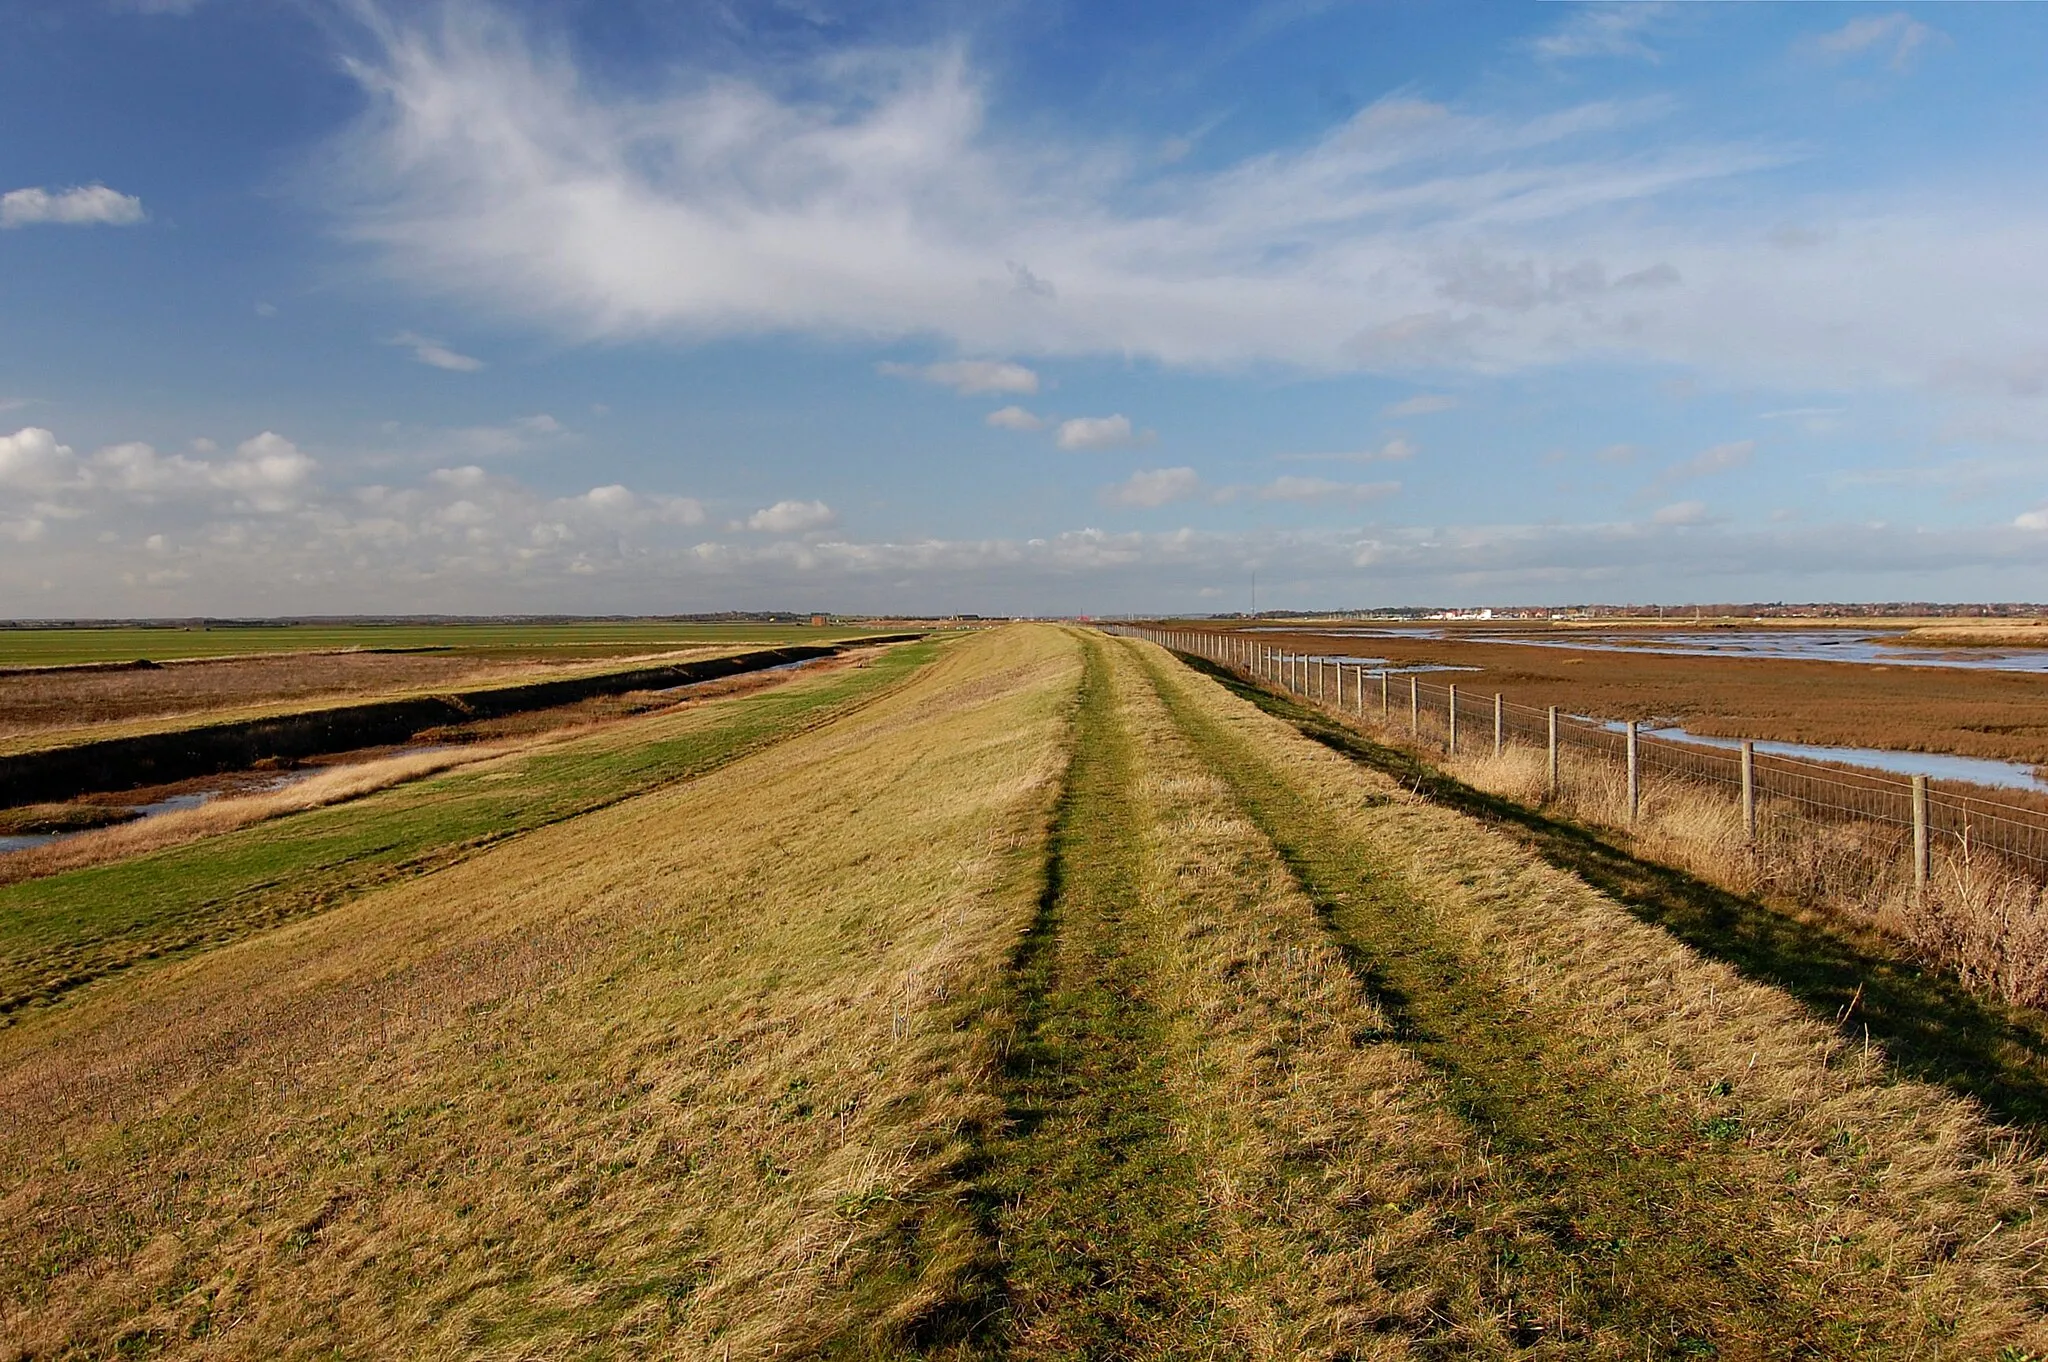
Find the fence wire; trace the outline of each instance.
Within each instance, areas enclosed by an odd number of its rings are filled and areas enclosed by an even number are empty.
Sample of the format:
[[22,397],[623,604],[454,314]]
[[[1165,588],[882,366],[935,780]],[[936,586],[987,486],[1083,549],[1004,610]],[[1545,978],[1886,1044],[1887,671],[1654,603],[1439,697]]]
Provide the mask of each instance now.
[[1458,755],[1488,755],[1512,746],[1551,748],[1553,725],[1559,760],[1570,753],[1614,764],[1617,777],[1625,777],[1633,737],[1636,780],[1676,781],[1741,799],[1748,765],[1749,810],[1765,807],[1819,824],[1867,824],[1923,836],[1927,847],[1995,857],[2048,884],[2048,811],[1999,800],[1968,786],[1782,754],[1698,741],[1683,741],[1566,711],[1518,705],[1415,670],[1381,668],[1277,650],[1233,634],[1198,631],[1166,631],[1119,625],[1104,630],[1203,657],[1344,716],[1379,726],[1387,736]]

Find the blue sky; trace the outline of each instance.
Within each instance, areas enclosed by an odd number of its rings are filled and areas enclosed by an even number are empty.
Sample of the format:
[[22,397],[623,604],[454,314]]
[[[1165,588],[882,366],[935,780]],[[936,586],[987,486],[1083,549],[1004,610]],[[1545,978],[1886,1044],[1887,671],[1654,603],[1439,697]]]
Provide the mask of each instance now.
[[1329,3],[1134,5],[513,3],[332,0],[12,0],[0,28],[0,616],[798,608],[1079,612],[1220,610],[1280,606],[1800,599],[2048,599],[2048,8],[2033,5]]

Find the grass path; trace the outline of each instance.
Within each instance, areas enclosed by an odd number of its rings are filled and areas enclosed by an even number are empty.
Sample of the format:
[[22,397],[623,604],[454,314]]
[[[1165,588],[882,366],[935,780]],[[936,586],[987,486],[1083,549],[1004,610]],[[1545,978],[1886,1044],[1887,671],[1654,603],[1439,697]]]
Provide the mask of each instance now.
[[929,641],[890,649],[865,665],[794,679],[776,688],[606,728],[596,734],[141,857],[0,887],[0,1024],[122,971],[219,945],[327,909],[367,890],[454,864],[495,843],[703,773],[844,714],[901,684],[945,645]]
[[[1149,651],[1149,668],[1184,731],[1283,855],[1406,1043],[1442,1078],[1457,1114],[1488,1141],[1494,1160],[1489,1194],[1540,1227],[1574,1283],[1552,1329],[1591,1355],[1716,1356],[1798,1356],[1980,1356],[1984,1347],[2042,1335],[2036,1277],[2039,1242],[2029,1226],[2041,1203],[2036,1171],[2011,1170],[2016,1151],[1933,1090],[1894,1083],[1880,1060],[1847,1055],[1783,999],[1693,957],[1579,885],[1545,873],[1476,825],[1417,803]],[[2016,1247],[1974,1262],[1955,1253],[1958,1234],[1991,1241],[2010,1230]]]
[[1116,683],[1103,646],[1090,642],[1077,710],[1071,764],[1051,832],[1046,886],[1037,918],[1017,954],[1018,1029],[1004,1061],[1011,1135],[980,1191],[994,1218],[1005,1266],[1005,1334],[1022,1355],[1096,1357],[1158,1350],[1165,1339],[1194,1344],[1207,1301],[1187,1289],[1192,1263],[1208,1240],[1191,1151],[1175,1134],[1186,1118],[1166,1086],[1165,1023],[1153,999],[1146,953],[1129,939],[1141,912],[1142,822],[1135,804],[1133,742],[1118,713]]

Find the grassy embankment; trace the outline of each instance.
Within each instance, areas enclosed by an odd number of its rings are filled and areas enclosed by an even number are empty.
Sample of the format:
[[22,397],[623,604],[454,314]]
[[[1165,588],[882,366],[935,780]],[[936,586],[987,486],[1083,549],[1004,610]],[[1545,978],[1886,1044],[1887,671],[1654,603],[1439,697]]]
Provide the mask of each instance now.
[[[822,721],[904,679],[943,645],[928,643],[892,648],[862,666],[794,678],[778,688],[628,723],[528,752],[138,857],[0,886],[0,1017],[55,998],[114,971],[238,937],[325,908],[370,886],[451,863],[509,836],[584,813],[703,770]],[[91,834],[120,848],[172,832],[142,824]],[[348,798],[365,775],[335,772],[329,789],[297,793]],[[225,807],[176,816],[202,829],[241,810]],[[408,775],[449,757],[400,760]],[[18,854],[64,860],[68,848]],[[292,810],[294,791],[274,801],[278,813]]]
[[0,1209],[22,1232],[0,1244],[0,1334],[19,1349],[260,1356],[376,1350],[500,1356],[1395,1357],[2030,1357],[2043,1346],[2039,1160],[1961,1101],[1909,1080],[1777,991],[1744,981],[1506,837],[1322,746],[1143,645],[1027,627],[967,640],[878,702],[703,776],[509,841],[455,867],[79,998],[0,1035]]
[[1072,649],[1023,633],[946,650],[906,688],[708,774],[511,840],[458,865],[77,1000],[0,1034],[0,1334],[14,1350],[268,1357],[371,1352],[515,1357],[816,1355],[906,1333],[981,1247],[955,1187],[962,1125],[999,1115],[980,1079],[995,1063],[979,1017],[1035,898],[1074,669]]
[[[1495,1197],[1530,1214],[1573,1263],[1574,1298],[1560,1326],[1578,1355],[1782,1356],[1793,1344],[1810,1356],[1980,1356],[2002,1344],[2039,1346],[2040,1165],[2029,1147],[1985,1127],[1971,1107],[1931,1086],[1899,1081],[1879,1052],[1855,1048],[1781,992],[1746,981],[1499,835],[1296,733],[1248,705],[1226,703],[1191,672],[1163,676],[1180,695],[1177,708],[1310,891],[1417,1053],[1445,1077],[1460,1112],[1494,1138]],[[1951,1255],[1957,1242],[1977,1243],[1967,1263]]]

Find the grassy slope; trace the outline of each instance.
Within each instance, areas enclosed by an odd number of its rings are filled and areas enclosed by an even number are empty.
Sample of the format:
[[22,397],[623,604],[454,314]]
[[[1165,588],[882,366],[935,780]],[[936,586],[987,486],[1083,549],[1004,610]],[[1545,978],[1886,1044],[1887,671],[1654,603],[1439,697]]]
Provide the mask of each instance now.
[[2042,1169],[2031,1153],[1937,1090],[1895,1080],[1880,1055],[1854,1050],[1780,993],[1741,980],[1498,836],[1409,795],[1193,676],[1160,667],[1177,715],[1319,903],[1363,982],[1387,1004],[1418,1055],[1443,1077],[1463,1118],[1489,1135],[1500,1158],[1491,1195],[1523,1209],[1574,1264],[1578,1286],[1557,1325],[1577,1348],[1608,1355],[1780,1356],[1794,1338],[1805,1356],[1981,1356],[2003,1343],[2042,1343],[2038,1272]]
[[840,641],[876,631],[851,628],[758,624],[705,624],[632,620],[613,622],[261,626],[204,630],[169,628],[0,629],[0,667],[53,666],[149,659],[159,661],[261,653],[356,648],[443,648],[474,656],[558,658],[702,645],[751,645]]
[[1031,911],[1075,668],[1071,649],[1048,631],[1016,631],[951,648],[900,692],[696,780],[525,835],[456,866],[42,1014],[0,1038],[0,1337],[16,1351],[272,1357],[346,1354],[753,1357],[866,1351],[877,1336],[906,1336],[981,1250],[953,1185],[962,1129],[996,1115],[982,1079],[995,1062],[979,1016]]
[[622,725],[592,736],[135,859],[0,887],[0,1017],[59,996],[133,964],[224,941],[327,907],[369,886],[458,860],[497,840],[608,804],[719,764],[829,716],[898,682],[930,659],[939,643],[892,648],[865,666],[797,679],[772,690]]

